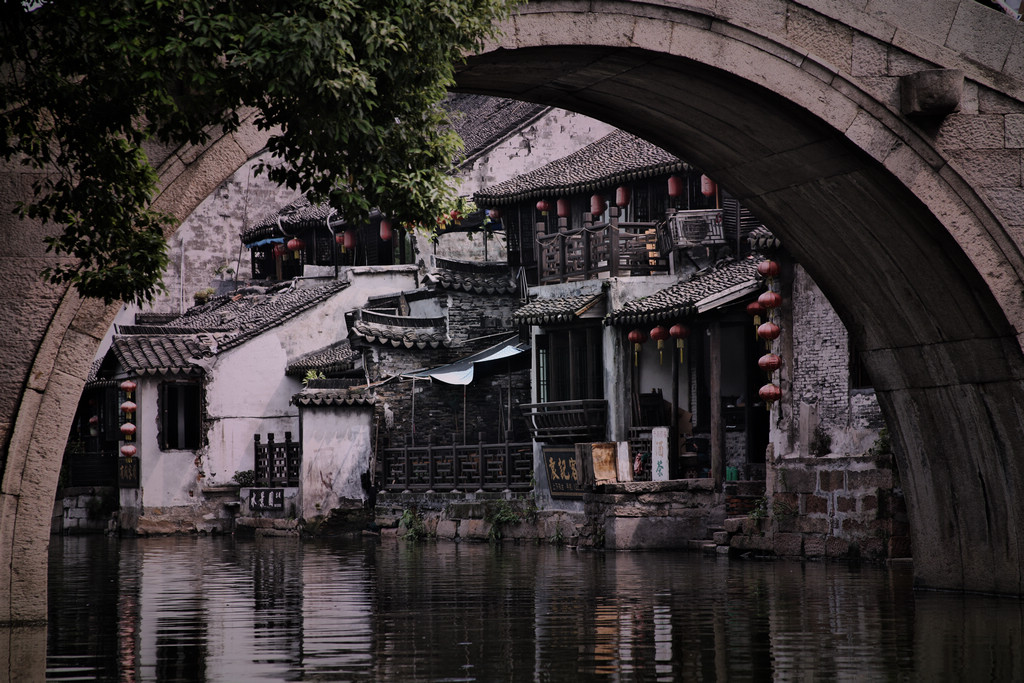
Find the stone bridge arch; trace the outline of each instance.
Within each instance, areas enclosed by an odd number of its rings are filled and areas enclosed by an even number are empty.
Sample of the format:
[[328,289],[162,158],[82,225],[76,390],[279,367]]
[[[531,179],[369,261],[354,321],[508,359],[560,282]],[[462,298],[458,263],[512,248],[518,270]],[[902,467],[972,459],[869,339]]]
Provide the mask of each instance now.
[[[1024,465],[1024,352],[1024,260],[1022,256],[1024,148],[1024,32],[1017,23],[970,0],[688,0],[676,1],[534,0],[509,21],[503,37],[469,60],[458,76],[458,89],[525,99],[580,111],[648,138],[703,168],[772,227],[825,291],[857,340],[900,448],[900,466],[911,515],[917,578],[923,586],[1024,594]],[[63,445],[92,353],[114,312],[66,293],[51,294],[35,281],[43,250],[30,244],[1,256],[8,300],[32,299],[28,324],[8,311],[0,314],[5,325],[21,325],[0,382],[15,392],[0,414],[7,459],[0,498],[0,581],[6,597],[0,621],[45,620],[45,552],[52,498]],[[203,150],[167,150],[159,164],[163,186],[157,205],[182,217],[263,144],[260,135],[246,129]],[[963,70],[965,81],[959,111],[942,117],[913,118],[901,112],[901,77],[936,68]],[[10,245],[25,227],[0,217],[0,233]],[[28,183],[11,171],[10,203]]]

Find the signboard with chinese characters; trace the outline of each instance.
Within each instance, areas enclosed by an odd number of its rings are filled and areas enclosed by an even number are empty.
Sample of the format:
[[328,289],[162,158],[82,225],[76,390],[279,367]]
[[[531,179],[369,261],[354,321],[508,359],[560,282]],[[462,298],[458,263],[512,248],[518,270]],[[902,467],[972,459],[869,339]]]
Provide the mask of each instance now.
[[140,479],[140,465],[138,456],[122,456],[118,458],[118,486],[121,488],[138,488]]
[[651,431],[652,466],[651,475],[652,481],[665,481],[669,480],[668,437],[669,431],[667,427],[653,427]]
[[284,490],[279,488],[268,489],[266,488],[252,488],[249,493],[249,506],[250,510],[284,510]]
[[574,446],[546,446],[543,450],[543,457],[551,495],[554,498],[581,498],[584,492],[582,484],[581,469],[576,450]]

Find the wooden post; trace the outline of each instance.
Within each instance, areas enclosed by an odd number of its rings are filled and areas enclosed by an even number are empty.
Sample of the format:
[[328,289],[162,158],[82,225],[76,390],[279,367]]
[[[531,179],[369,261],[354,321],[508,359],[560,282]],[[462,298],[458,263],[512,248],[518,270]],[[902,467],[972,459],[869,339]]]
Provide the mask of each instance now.
[[710,332],[710,421],[711,473],[715,490],[720,492],[724,480],[725,458],[723,439],[721,388],[721,330],[719,321],[711,322]]
[[506,484],[505,489],[506,492],[511,490],[512,478],[512,463],[510,443],[512,436],[511,429],[505,433],[504,448],[504,464]]
[[411,462],[409,450],[409,439],[407,439],[403,447],[404,469],[405,477],[403,493],[410,493],[411,469]]
[[453,487],[452,492],[458,492],[460,483],[461,473],[457,443],[458,441],[458,437],[457,433],[453,433],[451,443],[451,451],[453,463],[452,465],[453,475]]
[[483,432],[478,432],[478,452],[479,474],[479,492],[483,492],[485,489],[485,474],[486,472],[484,454],[484,436]]
[[672,374],[671,409],[669,443],[670,478],[680,478],[680,436],[678,412],[679,414],[679,392],[680,354],[672,350],[671,354],[672,360]]
[[610,273],[611,277],[618,277],[620,269],[620,237],[616,219],[605,228],[608,242],[608,254]]

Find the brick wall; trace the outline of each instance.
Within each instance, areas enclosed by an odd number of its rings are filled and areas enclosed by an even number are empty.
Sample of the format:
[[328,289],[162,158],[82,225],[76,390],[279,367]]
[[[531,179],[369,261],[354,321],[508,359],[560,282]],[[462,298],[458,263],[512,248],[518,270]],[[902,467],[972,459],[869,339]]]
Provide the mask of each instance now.
[[792,354],[788,359],[789,395],[783,395],[783,417],[773,423],[773,431],[788,438],[773,438],[773,455],[768,464],[767,504],[755,529],[746,529],[740,536],[759,535],[763,547],[779,555],[822,557],[909,557],[909,528],[899,476],[885,431],[885,424],[873,390],[850,387],[849,336],[840,318],[814,282],[799,265],[793,265],[791,287],[788,292],[791,320],[785,322],[783,334],[791,334]]

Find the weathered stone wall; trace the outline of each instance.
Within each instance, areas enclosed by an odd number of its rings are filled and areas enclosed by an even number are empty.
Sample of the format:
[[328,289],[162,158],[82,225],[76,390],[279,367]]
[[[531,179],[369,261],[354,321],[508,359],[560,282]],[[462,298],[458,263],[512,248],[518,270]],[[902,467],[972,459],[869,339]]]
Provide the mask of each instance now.
[[278,211],[299,197],[299,192],[270,182],[264,173],[256,177],[254,170],[257,164],[269,161],[269,155],[264,153],[247,161],[199,204],[167,241],[168,266],[163,275],[166,292],[156,297],[152,305],[144,308],[143,313],[179,314],[194,304],[194,293],[211,286],[215,289],[232,287],[234,282],[244,282],[251,277],[251,259],[249,251],[240,245],[239,236],[266,214]]
[[[592,545],[593,539],[586,535],[583,514],[560,511],[541,511],[534,508],[532,497],[497,493],[450,493],[394,494],[382,493],[378,496],[375,512],[375,522],[380,527],[383,538],[401,538],[413,533],[417,538],[421,537],[452,541],[498,541],[547,542],[570,545]],[[501,522],[496,520],[498,512],[511,513],[520,518],[519,522]]]
[[512,313],[519,303],[518,296],[514,294],[486,295],[458,290],[454,290],[449,293],[448,310],[448,322],[449,332],[454,344],[463,344],[470,340],[515,330],[512,321]]
[[55,503],[51,527],[52,533],[68,535],[102,533],[107,531],[111,516],[117,507],[118,493],[116,487],[76,487],[64,489]]
[[729,518],[724,523],[725,536],[718,540],[733,552],[753,552],[789,557],[886,559],[910,557],[910,528],[897,470],[891,454],[880,453],[839,459],[796,458],[777,463],[773,466],[774,490],[766,501],[749,516]]
[[801,265],[792,264],[792,280],[785,287],[787,316],[781,321],[784,339],[777,342],[775,348],[784,357],[785,367],[782,374],[789,384],[783,398],[782,417],[775,426],[789,438],[774,441],[776,457],[822,456],[832,454],[859,454],[871,447],[884,423],[873,389],[851,387],[851,351],[849,334],[834,308]]
[[[507,374],[503,371],[483,375],[479,370],[473,384],[463,387],[425,380],[416,380],[414,394],[412,380],[398,379],[378,386],[375,390],[381,403],[380,410],[389,412],[393,420],[393,428],[382,430],[380,443],[396,447],[401,446],[409,438],[414,438],[416,444],[449,444],[454,441],[462,443],[464,433],[467,442],[476,443],[482,432],[485,442],[494,443],[504,440],[504,434],[499,434],[499,425],[506,423],[509,412],[509,387],[511,383],[513,439],[526,441],[528,437],[517,404],[528,402],[530,387],[528,369],[517,370]],[[431,367],[427,364],[419,367]]]
[[711,536],[711,531],[722,523],[726,514],[722,495],[715,492],[711,479],[689,479],[664,482],[635,482],[600,486],[596,492],[584,495],[584,506],[587,522],[584,532],[597,546],[613,550],[680,549],[702,547]]
[[903,557],[909,555],[909,530],[902,490],[880,408],[872,389],[851,389],[849,335],[838,315],[805,270],[798,263],[782,268],[787,277],[781,285],[785,301],[781,322],[785,341],[776,342],[776,350],[784,356],[783,398],[773,412],[772,457],[768,458],[767,495],[751,521],[728,522],[729,546],[736,551],[758,551],[790,556],[829,557]]

